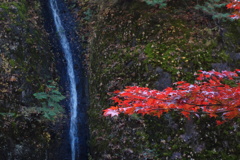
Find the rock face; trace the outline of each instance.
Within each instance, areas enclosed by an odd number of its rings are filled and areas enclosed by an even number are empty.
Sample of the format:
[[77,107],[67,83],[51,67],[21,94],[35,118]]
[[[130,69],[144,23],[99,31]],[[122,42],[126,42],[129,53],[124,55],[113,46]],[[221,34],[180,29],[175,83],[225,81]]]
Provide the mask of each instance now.
[[[93,159],[200,159],[209,157],[217,159],[237,159],[239,155],[237,148],[239,141],[239,127],[237,120],[230,122],[221,126],[216,126],[214,119],[208,118],[202,115],[200,119],[194,117],[188,121],[176,113],[167,114],[159,119],[154,117],[146,116],[142,117],[137,115],[127,116],[122,115],[118,118],[106,118],[102,116],[102,110],[114,104],[109,99],[113,90],[120,90],[129,85],[137,85],[161,90],[171,85],[172,81],[185,80],[190,82],[194,81],[194,74],[198,69],[209,70],[213,69],[218,70],[231,70],[239,67],[240,62],[238,58],[239,46],[239,32],[238,26],[239,22],[225,22],[221,19],[215,20],[209,15],[200,11],[195,10],[194,3],[186,5],[180,2],[178,3],[169,1],[168,7],[160,9],[158,6],[148,6],[144,1],[138,0],[126,1],[122,0],[114,1],[101,1],[95,2],[90,0],[87,2],[79,2],[83,11],[77,11],[76,14],[85,16],[89,13],[93,13],[91,18],[81,22],[90,31],[90,35],[85,35],[88,39],[90,86],[91,105],[89,110],[91,139],[90,138],[91,155]],[[90,9],[92,12],[85,12]],[[229,133],[232,137],[227,136]]]
[[1,18],[0,29],[1,27],[0,36],[0,107],[0,159],[4,160],[13,159],[19,160],[26,159],[44,159],[51,158],[52,153],[48,153],[54,143],[55,147],[58,145],[55,140],[61,136],[61,126],[55,118],[55,125],[52,121],[45,118],[45,113],[38,109],[43,105],[33,95],[34,93],[41,92],[48,93],[51,89],[46,86],[58,79],[55,67],[55,59],[48,40],[48,36],[43,26],[40,3],[37,1],[13,0],[15,1],[5,1],[0,3],[0,16]]
[[157,67],[156,70],[156,72],[159,76],[158,80],[156,81],[154,85],[155,85],[157,90],[163,90],[168,87],[172,85],[171,76],[172,75],[167,72],[164,72],[163,69],[162,69],[159,67]]

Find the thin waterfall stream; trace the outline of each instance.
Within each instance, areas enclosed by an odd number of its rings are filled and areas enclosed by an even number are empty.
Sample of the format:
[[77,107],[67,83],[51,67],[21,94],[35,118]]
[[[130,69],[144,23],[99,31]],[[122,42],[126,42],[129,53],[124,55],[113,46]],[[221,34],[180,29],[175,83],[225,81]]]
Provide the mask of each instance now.
[[76,159],[76,152],[78,140],[78,130],[77,119],[78,115],[77,111],[78,101],[78,94],[76,84],[74,69],[73,59],[71,50],[69,42],[66,35],[64,27],[63,27],[59,12],[57,0],[50,0],[50,6],[53,16],[54,23],[56,28],[56,32],[58,33],[61,46],[64,53],[64,56],[67,63],[67,72],[70,83],[69,82],[70,96],[70,105],[69,103],[70,111],[70,127],[69,131],[71,150],[71,159],[74,160]]

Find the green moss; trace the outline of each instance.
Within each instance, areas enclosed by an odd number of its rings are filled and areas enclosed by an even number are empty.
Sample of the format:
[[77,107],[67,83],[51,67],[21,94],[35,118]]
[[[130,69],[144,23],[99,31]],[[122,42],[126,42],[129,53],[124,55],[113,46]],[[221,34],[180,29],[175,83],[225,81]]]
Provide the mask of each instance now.
[[239,45],[237,45],[239,41],[239,39],[240,39],[238,35],[239,35],[240,31],[239,30],[240,23],[239,21],[235,21],[230,23],[225,23],[223,24],[226,29],[225,33],[224,31],[223,34],[224,42],[226,46],[226,49],[230,51],[237,52],[239,52],[240,50],[240,49]]
[[9,9],[9,7],[8,3],[1,3],[0,8],[7,10]]
[[[1,8],[7,11],[9,13],[7,14],[13,15],[17,13],[19,17],[23,20],[25,19],[27,15],[26,16],[27,12],[27,6],[25,1],[21,1],[23,2],[15,2],[1,3],[0,8]],[[16,18],[16,16],[12,16],[15,18]]]
[[194,80],[194,73],[198,70],[211,70],[211,63],[222,62],[227,61],[228,57],[224,50],[219,48],[217,41],[216,31],[214,29],[204,28],[192,28],[192,26],[181,20],[170,19],[172,20],[161,23],[165,26],[161,26],[160,31],[162,34],[161,38],[158,41],[152,42],[146,45],[145,52],[147,55],[148,59],[145,60],[146,63],[152,63],[156,65],[161,67],[173,75],[173,81],[182,80],[193,82]]

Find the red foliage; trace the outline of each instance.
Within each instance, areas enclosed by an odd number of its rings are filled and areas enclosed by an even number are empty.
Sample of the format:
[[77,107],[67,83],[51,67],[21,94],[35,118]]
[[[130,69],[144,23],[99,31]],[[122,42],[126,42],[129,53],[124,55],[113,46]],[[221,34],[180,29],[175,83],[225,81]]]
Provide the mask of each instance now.
[[230,9],[234,9],[234,13],[233,11],[232,15],[230,15],[231,18],[236,19],[240,19],[240,1],[238,0],[231,0],[231,3],[227,4],[227,8]]
[[[162,114],[167,112],[171,110],[179,111],[183,115],[188,118],[191,113],[197,116],[200,113],[204,113],[212,117],[221,117],[223,121],[236,117],[240,115],[240,83],[235,84],[235,86],[231,86],[223,83],[223,81],[227,79],[234,82],[232,78],[238,77],[239,69],[238,69],[233,72],[227,71],[218,72],[214,71],[205,72],[207,71],[200,71],[196,80],[195,84],[191,84],[184,81],[181,81],[174,83],[174,88],[169,87],[162,91],[154,90],[147,88],[135,86],[130,86],[126,87],[123,91],[118,91],[114,93],[117,95],[111,98],[117,105],[104,110],[104,116],[116,116],[121,113],[127,114],[132,115],[130,114],[136,113],[144,115],[147,114],[160,117]],[[221,124],[221,121],[217,121],[217,124]]]

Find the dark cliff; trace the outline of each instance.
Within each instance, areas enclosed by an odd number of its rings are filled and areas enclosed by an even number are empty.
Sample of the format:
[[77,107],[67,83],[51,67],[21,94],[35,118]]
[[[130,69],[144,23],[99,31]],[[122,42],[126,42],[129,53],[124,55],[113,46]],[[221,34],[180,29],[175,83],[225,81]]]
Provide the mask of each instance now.
[[53,53],[47,33],[44,28],[42,14],[42,9],[39,1],[14,0],[12,1],[1,2],[0,7],[1,22],[0,27],[1,28],[0,35],[1,38],[0,43],[0,76],[0,119],[1,125],[0,130],[0,159],[4,160],[11,159],[30,159],[45,159],[51,157],[50,149],[54,151],[53,144],[56,148],[58,144],[57,139],[61,137],[62,127],[58,120],[64,115],[60,114],[60,110],[52,110],[43,106],[43,103],[47,102],[46,98],[33,96],[36,93],[44,93],[43,96],[48,96],[59,89],[57,83],[59,81],[59,77],[56,72],[56,65],[55,57]]
[[225,15],[227,11],[225,7],[207,12],[205,1],[198,4],[194,1],[169,1],[166,8],[159,5],[148,5],[144,2],[152,2],[145,0],[138,0],[126,1],[122,0],[108,1],[90,1],[71,1],[71,3],[81,6],[81,11],[74,9],[76,16],[81,17],[82,35],[89,40],[87,46],[88,54],[90,98],[91,103],[89,111],[90,127],[91,136],[90,141],[91,150],[90,154],[92,159],[191,159],[206,159],[210,158],[221,159],[236,159],[240,156],[238,152],[239,134],[239,120],[236,119],[221,126],[216,126],[214,119],[204,117],[200,119],[194,118],[189,121],[175,112],[167,114],[159,118],[147,116],[142,117],[137,115],[114,117],[103,117],[102,110],[114,105],[110,98],[109,92],[122,89],[126,86],[136,85],[161,90],[169,86],[175,81],[182,80],[193,82],[195,72],[200,69],[207,70],[233,70],[239,67],[240,62],[239,51],[239,21],[227,20]]

